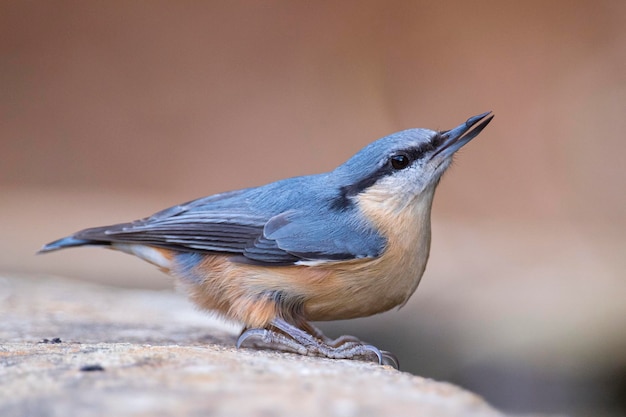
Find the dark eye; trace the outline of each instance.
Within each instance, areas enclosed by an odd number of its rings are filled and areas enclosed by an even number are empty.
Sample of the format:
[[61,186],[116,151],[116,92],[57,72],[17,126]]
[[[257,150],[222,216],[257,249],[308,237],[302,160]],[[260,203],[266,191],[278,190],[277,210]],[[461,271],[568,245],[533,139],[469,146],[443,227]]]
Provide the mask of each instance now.
[[399,170],[406,168],[409,164],[410,160],[408,156],[404,154],[399,154],[391,156],[390,160],[391,164],[394,169]]

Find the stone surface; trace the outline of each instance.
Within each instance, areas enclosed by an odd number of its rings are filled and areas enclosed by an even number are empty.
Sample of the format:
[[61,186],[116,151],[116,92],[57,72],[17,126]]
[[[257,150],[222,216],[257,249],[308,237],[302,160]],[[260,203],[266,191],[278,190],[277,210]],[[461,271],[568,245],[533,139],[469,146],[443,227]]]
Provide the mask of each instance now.
[[498,416],[502,415],[477,396],[450,384],[430,380],[367,362],[314,358],[284,353],[233,348],[238,329],[194,310],[182,295],[166,291],[132,290],[114,288],[50,277],[10,276],[0,276],[0,415],[5,416],[239,416],[397,416],[401,415],[454,416]]

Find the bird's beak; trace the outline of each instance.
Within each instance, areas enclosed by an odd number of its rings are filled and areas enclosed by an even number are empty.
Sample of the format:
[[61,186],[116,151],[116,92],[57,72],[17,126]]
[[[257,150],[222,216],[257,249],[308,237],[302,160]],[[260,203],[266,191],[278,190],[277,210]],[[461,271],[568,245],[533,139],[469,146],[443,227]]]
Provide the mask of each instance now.
[[[493,115],[486,117],[491,114],[491,111],[485,113],[469,118],[466,122],[458,126],[451,130],[440,132],[439,136],[440,140],[439,149],[432,155],[431,159],[433,159],[439,155],[444,158],[448,158],[482,131],[490,122],[494,116]],[[482,120],[473,130],[472,128]]]

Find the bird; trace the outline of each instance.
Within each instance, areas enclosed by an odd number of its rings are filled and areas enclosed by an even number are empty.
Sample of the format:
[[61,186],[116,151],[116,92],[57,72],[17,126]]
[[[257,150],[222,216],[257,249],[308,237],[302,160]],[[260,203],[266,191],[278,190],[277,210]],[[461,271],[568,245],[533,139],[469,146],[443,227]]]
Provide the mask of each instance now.
[[174,276],[193,302],[201,308],[242,324],[243,329],[236,343],[237,349],[256,340],[267,347],[306,355],[340,359],[364,359],[399,368],[397,356],[351,336],[342,336],[334,340],[324,335],[311,321],[341,320],[369,316],[405,305],[421,280],[429,257],[431,236],[431,210],[435,190],[457,151],[482,131],[494,117],[491,111],[473,117],[451,130],[441,131],[419,128],[402,130],[372,142],[335,169],[325,173],[288,178],[264,185],[216,194],[177,205],[136,221],[86,229],[44,245],[38,254],[79,246],[99,246],[135,255]]

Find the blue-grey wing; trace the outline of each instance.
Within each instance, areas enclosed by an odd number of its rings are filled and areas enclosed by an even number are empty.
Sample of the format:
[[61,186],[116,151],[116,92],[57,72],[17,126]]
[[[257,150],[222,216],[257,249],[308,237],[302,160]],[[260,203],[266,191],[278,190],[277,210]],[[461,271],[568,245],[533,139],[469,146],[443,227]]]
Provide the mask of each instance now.
[[108,226],[86,229],[73,235],[74,238],[97,242],[126,243],[139,243],[183,251],[198,251],[240,253],[262,235],[264,226],[269,217],[256,213],[248,207],[244,197],[246,189],[203,198],[163,210],[147,218],[128,223],[124,223]]
[[87,229],[77,233],[71,237],[89,242],[139,243],[182,251],[226,253],[236,255],[243,261],[271,265],[289,265],[304,261],[344,260],[378,256],[384,249],[385,241],[373,228],[350,219],[349,213],[330,211],[314,204],[291,204],[292,198],[279,199],[275,197],[277,190],[248,189],[215,195],[164,210],[144,219],[130,223]]
[[383,252],[386,241],[373,228],[354,219],[347,219],[347,213],[336,214],[328,212],[323,215],[317,213],[313,214],[305,210],[289,210],[271,218],[265,225],[263,234],[252,247],[246,248],[244,255],[248,258],[263,262],[266,257],[274,256],[280,253],[286,253],[297,258],[298,262],[347,260],[359,258],[376,257]]

